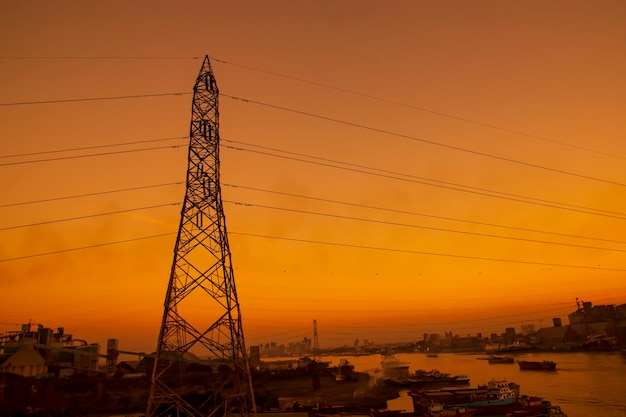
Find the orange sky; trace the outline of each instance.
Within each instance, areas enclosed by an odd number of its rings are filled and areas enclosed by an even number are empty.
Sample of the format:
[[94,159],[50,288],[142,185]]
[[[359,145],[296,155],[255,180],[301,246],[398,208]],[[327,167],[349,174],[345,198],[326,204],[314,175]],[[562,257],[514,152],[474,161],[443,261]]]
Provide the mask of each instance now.
[[[169,273],[184,187],[192,89],[204,55],[209,54],[220,90],[221,175],[224,204],[247,345],[273,341],[284,343],[312,336],[312,320],[317,319],[321,347],[351,342],[356,338],[384,342],[419,339],[424,332],[452,330],[460,334],[498,330],[528,322],[543,325],[574,310],[576,297],[599,304],[626,302],[626,117],[626,3],[619,1],[477,2],[345,1],[195,2],[99,1],[31,2],[1,1],[0,6],[0,186],[0,331],[14,330],[27,320],[66,330],[93,343],[117,337],[123,350],[149,351],[155,348]],[[33,104],[42,101],[160,94],[164,96]]]

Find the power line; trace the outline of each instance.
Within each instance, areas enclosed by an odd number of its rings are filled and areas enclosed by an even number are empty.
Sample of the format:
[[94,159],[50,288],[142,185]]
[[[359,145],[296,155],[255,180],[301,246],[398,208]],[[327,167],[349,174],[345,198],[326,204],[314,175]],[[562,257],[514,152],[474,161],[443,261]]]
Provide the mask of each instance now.
[[[528,201],[517,200],[520,198],[526,200],[536,201],[544,203],[557,204],[562,206],[594,211],[622,216],[626,216],[626,214],[565,203],[558,202],[499,191],[492,190],[439,180],[387,170],[325,158],[268,147],[237,141],[222,138],[222,141],[245,145],[257,148],[270,150],[287,154],[338,164],[375,171],[387,174],[399,175],[404,177],[433,182],[432,183],[417,181],[411,181],[416,183],[459,191],[472,193],[470,190],[482,191],[473,194],[482,195],[498,198],[505,198],[494,195],[481,193],[482,192],[497,194],[504,196],[515,197],[514,201],[532,203]],[[271,156],[324,166],[347,170],[351,170],[350,169],[333,165],[319,164],[312,161],[297,159],[269,153],[265,153],[237,147],[229,147],[223,144],[222,146],[235,150],[251,152]],[[460,189],[443,186],[438,184],[448,185],[456,187],[466,188],[467,190]],[[377,174],[356,170],[351,171],[373,175]],[[389,177],[384,175],[379,176],[384,177],[407,181],[402,178]]]
[[366,98],[415,110],[465,122],[519,135],[541,140],[576,149],[621,159],[626,159],[626,157],[600,151],[564,142],[499,126],[458,116],[447,113],[424,108],[392,100],[372,95],[304,79],[276,72],[236,63],[231,62],[211,57],[213,61],[271,75],[337,91]]
[[0,259],[0,262],[6,262],[27,259],[31,258],[64,253],[108,246],[132,242],[173,235],[176,233],[172,232],[170,233],[166,233],[135,238],[97,244],[79,247],[65,249],[53,251],[10,258]]
[[[596,150],[549,138],[495,125],[458,116],[448,113],[425,108],[405,103],[347,89],[313,81],[281,73],[223,60],[215,57],[209,57],[213,61],[279,77],[333,90],[407,108],[444,117],[490,128],[557,144],[563,146],[611,157],[622,159],[626,159],[626,157]],[[38,59],[47,60],[152,60],[167,59],[197,60],[202,58],[197,56],[5,56],[0,59],[13,60],[34,60]]]
[[[550,204],[527,200],[538,200],[530,197],[520,197],[528,199],[513,198],[502,195],[496,195],[502,193],[495,191],[481,192],[456,188],[452,186],[448,186],[420,181],[408,178],[400,178],[395,176],[334,165],[320,162],[312,161],[281,155],[274,154],[265,152],[222,145],[224,147],[239,151],[245,151],[255,153],[317,165],[355,172],[379,177],[392,179],[435,187],[495,198],[535,205],[580,213],[624,220],[626,219],[626,214],[618,213],[614,215],[604,213],[612,213],[604,210],[589,208],[584,208],[587,210],[593,210],[597,212],[571,208],[561,203],[553,202]],[[468,187],[461,185],[457,185],[461,187]],[[494,193],[498,194],[489,194],[489,192]],[[553,204],[560,204],[560,206]]]
[[378,207],[342,201],[302,195],[245,186],[229,184],[221,184],[227,187],[238,188],[268,193],[318,201],[369,209],[394,213],[438,219],[443,220],[459,222],[477,225],[501,228],[520,231],[552,235],[571,238],[594,240],[611,243],[626,244],[626,241],[615,240],[593,237],[560,233],[556,232],[525,228],[489,223],[435,215]]
[[[335,160],[286,151],[280,149],[265,147],[237,141],[222,139],[227,142],[237,143],[259,148],[325,161],[386,173],[433,182],[438,184],[419,181],[410,181],[415,183],[491,197],[505,199],[513,201],[584,213],[584,214],[603,215],[588,210],[610,214],[612,216],[603,216],[624,219],[625,214],[621,213],[558,202],[491,190],[416,176]],[[88,154],[16,162],[0,163],[1,166],[19,165],[64,160],[138,152],[166,149],[177,149],[183,145],[166,146]],[[323,164],[284,156],[241,148],[222,145],[224,148],[255,153],[313,164],[341,169],[398,180],[408,181],[403,178],[393,177],[360,170],[350,169],[334,165]],[[0,158],[25,155],[34,155],[42,153],[55,153],[73,150],[79,150],[93,148],[99,148],[123,145],[115,144],[113,145],[100,145],[92,147],[78,148],[67,150],[55,150],[16,155],[0,156]],[[168,138],[144,141],[140,142],[160,141],[180,138]],[[582,210],[573,210],[566,207],[571,207]],[[460,189],[454,187],[462,187],[468,189]],[[440,185],[442,184],[450,185],[453,187]],[[545,204],[540,204],[532,201],[537,201]],[[516,198],[509,198],[504,196],[511,196]],[[9,205],[0,205],[1,208]],[[482,192],[471,191],[469,190],[477,190]],[[557,205],[565,207],[553,206]]]
[[[377,128],[356,123],[342,120],[294,109],[230,95],[222,93],[222,96],[235,100],[293,113],[307,116],[376,132],[384,134],[438,146],[454,150],[525,166],[599,182],[625,187],[626,184],[614,181],[607,180],[540,165],[494,155],[461,147],[446,144],[439,142]],[[9,106],[74,102],[104,100],[110,100],[134,98],[170,96],[179,96],[193,94],[188,92],[181,92],[179,93],[169,93],[119,96],[109,97],[68,99],[41,101],[18,102],[6,103],[0,103],[0,106]]]
[[14,102],[4,103],[0,103],[0,106],[16,106],[27,105],[48,104],[92,101],[111,100],[127,99],[142,98],[157,97],[176,96],[191,95],[191,92],[176,92],[174,93],[159,93],[153,94],[131,95],[120,96],[104,97],[83,98],[69,99],[46,100],[38,101]]
[[[505,259],[442,253],[410,250],[350,244],[294,238],[235,232],[230,231],[228,234],[244,236],[304,243],[308,243],[341,247],[348,248],[372,250],[407,254],[444,257],[494,262],[514,263],[519,264],[556,267],[590,270],[596,270],[626,272],[626,269],[588,266],[580,265],[549,263],[509,259]],[[173,235],[176,233],[172,232],[117,241],[72,248],[10,258],[0,259],[0,262],[7,262],[63,253],[119,244]]]
[[590,180],[619,186],[626,187],[626,184],[575,173],[545,166],[516,160],[465,148],[446,144],[439,142],[377,128],[356,123],[333,118],[308,112],[271,104],[255,100],[242,98],[221,93],[222,96],[235,100],[293,113],[354,127],[415,141],[467,153],[534,168]]
[[144,148],[132,149],[128,150],[114,151],[90,154],[75,155],[69,156],[51,158],[31,160],[23,161],[0,163],[0,166],[10,166],[30,164],[35,163],[50,162],[55,161],[77,159],[89,157],[105,156],[141,152],[158,150],[169,149],[178,149],[183,145],[166,145],[168,146],[163,146]]
[[142,59],[151,60],[157,60],[162,59],[166,60],[170,59],[193,60],[200,59],[204,57],[192,56],[0,56],[0,59],[15,60],[92,60],[144,60]]
[[178,137],[174,137],[154,139],[118,143],[83,147],[61,149],[26,153],[7,155],[0,155],[0,158],[9,158],[31,156],[56,153],[72,152],[79,151],[112,147],[133,145],[138,144],[149,143],[173,140],[177,140],[188,139],[188,136],[180,136]]
[[[440,184],[452,185],[455,187],[461,187],[469,189],[515,197],[514,201],[529,203],[528,201],[518,200],[519,198],[581,209],[601,212],[621,216],[625,215],[621,213],[575,205],[498,191],[491,190],[417,176],[386,170],[324,158],[267,147],[255,145],[249,143],[225,139],[221,139],[227,142],[236,143],[263,149],[325,161],[361,168],[428,181]],[[0,163],[0,166],[26,164],[97,156],[101,156],[172,148],[173,150],[183,145],[175,145],[171,146],[157,147],[91,154],[86,154],[35,160],[4,163]],[[0,156],[0,158],[4,158],[74,151],[127,145],[130,144],[145,143],[168,140],[188,139],[185,137],[174,137],[149,140],[97,146],[45,151],[11,155]],[[462,190],[456,188],[444,187],[434,184],[412,181],[421,184],[451,189],[457,191],[470,192],[472,191]],[[231,149],[259,153],[261,152],[249,150],[244,148],[234,148],[230,147]],[[482,195],[486,195],[490,197],[503,198],[495,195],[478,193],[473,194]],[[265,153],[261,153],[270,156],[286,158],[283,156]],[[301,162],[314,163],[310,161],[297,160]],[[332,166],[341,169],[347,169],[342,167]],[[589,214],[597,214],[584,211],[583,212]],[[398,178],[388,177],[394,179],[403,179]],[[551,204],[547,207],[554,207]],[[363,173],[363,171],[354,171]],[[366,173],[372,175],[372,173]]]
[[[507,226],[432,215],[377,207],[340,201],[293,194],[250,187],[228,184],[224,184],[224,186],[251,190],[319,201],[365,208],[382,211],[441,219],[473,224],[539,233],[601,241],[625,244],[621,241],[560,233]],[[76,220],[154,208],[180,204],[180,202],[173,202],[164,204],[89,215],[14,226],[5,227],[0,230],[8,230]],[[482,236],[518,240],[541,243],[579,247],[602,250],[621,251],[614,249],[561,243],[529,239],[525,239],[489,234],[459,231],[452,229],[441,229],[424,226],[406,225],[390,222],[389,224],[400,226],[415,227],[457,233],[474,234]],[[83,197],[87,196],[121,192],[172,185],[179,185],[183,182],[161,184],[87,194],[61,197],[51,199],[3,205],[2,207],[51,201]],[[234,204],[281,210],[300,212],[299,210],[292,210],[287,208],[263,206],[255,204],[229,201]],[[343,218],[344,216],[339,216],[328,214],[302,211],[302,213],[335,217]],[[348,219],[377,222],[379,221],[360,218],[346,217]]]
[[475,260],[533,265],[557,267],[581,269],[626,272],[626,269],[612,268],[565,264],[549,263],[530,261],[507,259],[493,258],[453,254],[431,252],[379,247],[331,242],[274,236],[247,233],[237,232],[229,232],[229,234],[270,239],[282,240],[294,242],[309,243],[359,249],[375,250],[387,252],[392,252],[409,254],[433,256]]
[[98,192],[74,195],[50,198],[47,199],[35,200],[0,205],[0,208],[16,206],[33,204],[56,201],[79,198],[101,195],[115,193],[140,190],[161,187],[176,185],[180,185],[184,182],[169,182],[171,183],[166,183],[143,186],[120,189],[103,191]]
[[104,216],[111,215],[126,213],[130,212],[137,211],[145,210],[170,206],[180,205],[180,202],[175,202],[171,203],[167,203],[156,205],[134,208],[102,213],[59,219],[35,223],[4,227],[0,228],[0,231],[17,229],[22,228],[52,224],[71,221],[80,220]]
[[288,208],[263,205],[251,203],[246,203],[224,200],[226,202],[239,205],[291,212],[295,213],[336,218],[339,219],[360,221],[386,225],[397,226],[411,228],[417,228],[427,230],[450,233],[455,233],[483,237],[513,240],[533,243],[537,243],[570,247],[619,252],[626,252],[626,250],[574,244],[547,241],[543,240],[514,237],[475,232],[466,231],[409,224],[363,218],[351,216],[347,216]]

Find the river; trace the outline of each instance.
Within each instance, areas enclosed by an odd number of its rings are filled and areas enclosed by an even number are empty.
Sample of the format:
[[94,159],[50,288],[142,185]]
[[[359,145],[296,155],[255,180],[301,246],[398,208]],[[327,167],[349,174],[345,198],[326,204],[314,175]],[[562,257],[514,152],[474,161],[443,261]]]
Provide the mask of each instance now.
[[[420,353],[400,353],[396,355],[399,359],[410,363],[410,372],[420,369],[429,370],[436,369],[442,372],[468,375],[472,387],[494,379],[498,380],[505,379],[520,385],[522,394],[538,396],[544,398],[561,407],[568,417],[626,417],[626,353],[597,353],[528,353],[515,355],[515,360],[551,360],[557,363],[557,371],[521,371],[517,364],[490,364],[485,360],[477,360],[487,356],[483,354],[463,354],[441,353],[434,359]],[[369,355],[365,356],[324,356],[321,361],[330,361],[332,365],[337,365],[340,359],[348,359],[355,367],[356,371],[369,372],[380,368],[381,355]],[[400,397],[388,402],[388,409],[412,411],[412,403],[406,392],[402,392]]]

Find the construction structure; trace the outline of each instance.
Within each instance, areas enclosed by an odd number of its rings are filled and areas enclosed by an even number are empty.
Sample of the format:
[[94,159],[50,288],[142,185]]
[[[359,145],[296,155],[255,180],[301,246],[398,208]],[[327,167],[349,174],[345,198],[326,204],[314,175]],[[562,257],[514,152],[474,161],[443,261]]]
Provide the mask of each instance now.
[[[218,89],[208,56],[206,55],[194,87],[185,197],[182,208],[180,225],[175,246],[173,263],[165,300],[163,317],[155,356],[146,417],[163,416],[226,416],[235,415],[248,416],[256,412],[248,360],[244,340],[240,310],[235,284],[221,195],[220,179]],[[202,384],[190,382],[190,374],[203,371]]]
[[320,353],[319,341],[317,325],[317,320],[313,320],[313,354],[315,355],[319,355]]

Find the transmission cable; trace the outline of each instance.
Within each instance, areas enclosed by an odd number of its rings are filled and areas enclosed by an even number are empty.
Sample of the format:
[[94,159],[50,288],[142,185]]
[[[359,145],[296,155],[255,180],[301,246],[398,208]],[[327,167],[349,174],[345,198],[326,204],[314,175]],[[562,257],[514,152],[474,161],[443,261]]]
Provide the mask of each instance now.
[[[523,200],[509,197],[462,189],[419,181],[411,179],[404,178],[378,173],[360,170],[355,168],[343,167],[320,162],[304,160],[288,156],[273,154],[265,152],[252,150],[248,150],[235,147],[230,147],[226,145],[221,146],[239,151],[244,151],[266,155],[286,159],[339,169],[385,178],[431,186],[490,197],[547,207],[592,215],[614,218],[622,220],[626,220],[626,214],[616,213],[618,215],[613,215],[582,210],[559,206],[532,201]],[[602,210],[592,208],[587,210],[593,210],[602,212]]]
[[[520,131],[466,118],[443,112],[425,108],[380,97],[356,91],[321,83],[273,71],[262,69],[217,58],[209,55],[211,61],[219,63],[238,67],[304,83],[370,99],[444,117],[519,135],[541,140],[572,148],[594,153],[601,155],[622,159],[626,159],[626,157],[596,150]],[[0,59],[11,60],[34,60],[38,59],[45,60],[167,60],[171,59],[190,60],[197,60],[203,58],[196,56],[0,56]]]
[[[264,149],[307,158],[364,169],[411,178],[457,187],[461,187],[488,193],[499,194],[506,196],[515,197],[514,201],[522,201],[518,198],[546,203],[562,205],[563,206],[595,211],[611,214],[626,216],[626,214],[565,203],[558,202],[499,191],[492,190],[428,178],[387,170],[325,158],[268,147],[237,141],[225,139],[222,138],[223,141],[240,144],[257,148]],[[230,149],[250,152],[303,162],[312,164],[316,164],[315,162],[287,157],[280,155],[259,152],[237,147],[230,147]],[[472,193],[471,191],[453,188],[417,181],[412,181],[420,184]],[[349,169],[333,165],[319,164],[319,165],[349,170]],[[489,194],[479,193],[473,193],[479,195],[486,195],[494,197],[503,198]],[[364,173],[358,169],[354,171]],[[369,173],[371,176],[377,174]],[[221,145],[227,148],[227,145]],[[388,177],[393,179],[394,177]],[[402,180],[401,178],[395,178]]]
[[[345,125],[359,128],[406,139],[467,153],[521,165],[585,179],[619,186],[626,187],[626,184],[614,181],[602,179],[536,164],[516,160],[456,146],[446,144],[436,141],[390,131],[330,117],[281,106],[271,104],[251,99],[248,99],[221,93],[221,96],[235,100],[302,115]],[[104,100],[112,100],[134,98],[189,95],[194,93],[188,92],[180,92],[178,93],[168,93],[120,96],[109,97],[89,98],[68,99],[39,101],[0,103],[0,106],[8,106],[73,102]]]
[[177,149],[184,145],[168,145],[162,146],[145,148],[141,148],[126,150],[114,151],[90,154],[75,155],[69,156],[40,159],[23,161],[11,162],[0,163],[0,166],[11,166],[56,161],[77,159],[89,157],[105,156],[150,151],[168,149]]
[[[459,187],[507,196],[515,197],[512,201],[527,202],[522,200],[518,200],[519,198],[564,206],[613,214],[624,216],[624,214],[605,210],[580,206],[548,200],[491,190],[428,178],[417,176],[355,164],[293,152],[275,148],[261,146],[234,140],[222,139],[222,141],[254,147],[324,161],[376,171],[409,177],[441,184],[451,185],[455,187]],[[0,163],[0,166],[11,165],[17,165],[89,157],[111,155],[132,152],[136,152],[165,149],[171,148],[175,149],[179,148],[183,145],[174,145],[170,146],[157,147],[91,154],[86,154],[44,159],[14,162],[4,163]],[[2,158],[74,151],[79,150],[120,146],[131,144],[170,140],[187,139],[187,137],[175,137],[171,138],[166,138],[106,145],[99,145],[91,147],[76,148],[60,150],[54,150],[20,154],[0,156]],[[414,181],[421,184],[451,189],[456,191],[471,192],[466,190],[460,190],[452,187],[441,187],[439,185]],[[243,148],[237,148],[229,147],[232,149],[251,152],[256,152]],[[479,193],[473,193],[479,195],[485,195],[498,198],[504,198],[489,194]],[[284,156],[262,153],[271,156],[285,158]],[[303,162],[314,163],[310,161],[297,160]],[[346,169],[340,167],[332,166],[333,168]],[[389,177],[393,179],[399,178]]]
[[184,182],[180,181],[178,182],[174,182],[158,184],[143,186],[120,189],[104,191],[82,194],[50,198],[46,199],[27,201],[23,202],[11,203],[0,205],[0,208],[40,203],[70,199],[80,198],[100,195],[123,192],[140,190],[161,187],[184,184]]
[[[520,264],[546,266],[578,269],[626,272],[626,269],[566,264],[550,263],[509,259],[493,258],[464,255],[419,251],[399,249],[332,242],[273,236],[229,231],[228,235],[236,235],[269,239],[334,246],[339,247],[372,250],[408,254],[475,260],[495,262],[515,263]],[[166,233],[123,240],[66,249],[22,256],[10,258],[0,259],[0,262],[6,262],[26,259],[81,250],[126,243],[167,236],[171,236],[175,234],[174,232]]]
[[159,59],[167,60],[171,59],[178,60],[176,59],[185,60],[196,60],[201,59],[204,57],[192,56],[0,56],[0,59],[13,60],[39,60],[37,59],[46,60],[144,60],[142,59],[151,60],[161,60]]
[[151,209],[172,206],[180,205],[180,202],[174,202],[172,203],[167,203],[156,205],[134,208],[88,215],[80,216],[69,218],[57,219],[53,220],[27,224],[13,226],[1,227],[0,231],[16,229],[37,226],[46,225],[64,222],[87,219],[92,218],[98,217],[118,214]]
[[511,263],[546,266],[582,269],[626,272],[626,269],[601,267],[602,266],[588,266],[567,264],[549,263],[509,259],[482,257],[476,256],[442,253],[399,249],[351,244],[323,241],[319,241],[295,238],[284,237],[229,231],[229,234],[270,239],[283,240],[293,242],[309,243],[349,248],[373,250],[388,252],[433,256],[486,261]]
[[310,117],[359,128],[406,139],[467,153],[534,168],[590,180],[619,186],[626,187],[626,184],[580,174],[536,164],[516,160],[469,149],[413,136],[351,122],[312,113],[267,103],[255,100],[242,98],[221,93],[221,96],[235,100],[293,113]]
[[316,86],[366,98],[415,110],[465,122],[502,131],[545,141],[572,148],[607,156],[626,160],[626,156],[622,156],[596,150],[564,142],[499,126],[479,121],[469,119],[447,113],[424,108],[384,98],[339,87],[329,85],[292,76],[272,71],[261,69],[216,58],[210,56],[210,60],[223,64],[235,66],[254,71],[268,74]]
[[565,237],[601,241],[611,243],[626,244],[626,241],[608,239],[578,235],[567,234],[563,233],[503,225],[469,220],[407,211],[378,207],[355,203],[296,194],[245,186],[233,184],[224,183],[223,186],[267,193],[312,200],[369,209],[383,211],[393,213],[432,218],[442,220],[459,222],[477,225],[493,227],[528,232],[552,235]]
[[350,216],[346,216],[334,214],[279,207],[236,201],[224,200],[224,202],[244,206],[291,212],[301,214],[320,216],[346,220],[352,220],[372,223],[410,228],[417,228],[427,230],[450,233],[454,233],[491,238],[504,239],[535,243],[572,247],[579,248],[618,252],[626,253],[626,250],[621,249],[607,248],[586,245],[582,245],[541,240],[499,235],[442,228],[401,223]]
[[17,154],[7,155],[0,155],[0,158],[9,158],[31,156],[47,154],[58,153],[71,152],[104,148],[112,147],[133,145],[147,143],[159,142],[163,141],[176,140],[189,139],[189,136],[180,136],[178,137],[174,137],[154,139],[118,143],[101,145],[96,145],[92,146],[62,149],[51,150]]
[[173,231],[169,233],[165,233],[122,240],[91,245],[71,248],[41,253],[21,256],[10,258],[0,259],[0,262],[6,262],[27,259],[31,258],[64,253],[82,250],[114,245],[150,239],[162,237],[167,236],[171,236],[175,234]]
[[194,94],[190,92],[174,92],[172,93],[162,93],[148,94],[130,95],[106,97],[81,98],[71,99],[44,100],[38,101],[13,102],[5,103],[0,103],[0,106],[15,106],[28,105],[47,104],[94,101],[113,100],[125,99],[144,98],[156,97],[179,96]]

